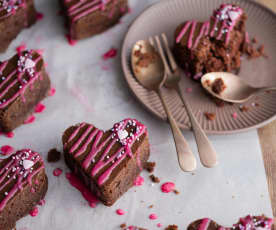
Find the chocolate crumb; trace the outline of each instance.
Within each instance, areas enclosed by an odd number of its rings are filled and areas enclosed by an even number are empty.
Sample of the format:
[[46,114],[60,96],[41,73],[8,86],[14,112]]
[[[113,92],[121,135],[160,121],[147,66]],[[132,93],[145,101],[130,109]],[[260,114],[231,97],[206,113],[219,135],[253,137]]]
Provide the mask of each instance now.
[[47,161],[51,163],[57,162],[59,161],[61,157],[61,153],[56,149],[53,149],[49,150],[47,158]]
[[213,98],[213,100],[217,107],[221,108],[224,107],[225,103],[225,102],[217,98]]
[[240,109],[241,112],[248,112],[249,111],[249,107],[245,106],[241,106]]
[[214,113],[205,112],[204,114],[206,118],[210,121],[214,121],[216,117],[216,114]]
[[156,163],[154,162],[147,162],[144,167],[144,169],[148,171],[150,173],[152,173],[153,172],[156,165]]
[[178,226],[176,225],[170,225],[164,230],[178,230]]
[[147,208],[151,208],[150,209],[154,207],[155,206],[151,205]]
[[160,179],[152,174],[152,175],[149,176],[152,182],[155,183],[160,183]]
[[175,189],[174,192],[177,196],[178,195],[181,193],[179,191]]
[[124,223],[120,225],[120,229],[121,228],[123,229],[127,227],[126,223]]

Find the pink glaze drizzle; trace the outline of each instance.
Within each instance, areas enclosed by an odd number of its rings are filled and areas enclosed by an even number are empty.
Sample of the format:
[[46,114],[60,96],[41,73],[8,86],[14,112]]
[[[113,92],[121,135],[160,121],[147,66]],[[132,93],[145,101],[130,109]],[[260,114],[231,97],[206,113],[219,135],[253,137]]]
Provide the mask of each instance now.
[[117,53],[117,49],[113,48],[110,49],[110,50],[106,52],[103,56],[103,59],[106,60],[116,57]]
[[62,174],[63,170],[59,168],[57,168],[53,171],[53,175],[57,177],[58,177]]
[[[214,20],[214,25],[210,30],[210,23],[209,21],[202,24],[199,35],[194,39],[194,35],[197,22],[191,21],[186,22],[176,39],[176,43],[180,43],[181,40],[187,32],[189,32],[188,45],[188,49],[196,48],[200,40],[203,35],[210,35],[211,37],[215,37],[220,41],[225,33],[225,42],[226,46],[229,43],[231,30],[233,30],[237,22],[242,15],[244,11],[239,7],[229,4],[222,4],[220,8],[216,10],[211,18]],[[218,27],[218,23],[221,23],[219,29]],[[218,32],[216,36],[216,31]]]
[[[32,181],[33,177],[42,170],[44,169],[44,164],[42,159],[39,154],[29,149],[25,149],[17,152],[6,160],[6,163],[0,171],[0,191],[5,191],[5,196],[0,202],[0,212],[4,209],[9,200],[12,199],[15,194],[24,187],[27,183],[32,187],[33,182]],[[39,163],[38,167],[34,167]]]
[[144,183],[144,178],[142,176],[138,176],[135,180],[133,184],[135,185],[133,186],[142,186]]
[[5,136],[8,138],[13,138],[14,136],[14,132],[7,132],[9,133],[5,133]]
[[82,194],[85,199],[86,200],[87,200],[90,206],[90,207],[95,208],[97,203],[99,202],[98,200],[84,184],[72,173],[66,173],[66,177],[72,186],[79,190]]
[[30,216],[34,217],[38,215],[39,211],[37,207],[35,207],[29,212]]
[[172,182],[167,182],[161,185],[161,191],[164,193],[168,193],[172,192],[175,188],[175,184]]
[[39,103],[40,104],[36,104],[38,105],[36,106],[34,111],[36,112],[34,113],[40,113],[44,111],[46,107],[44,107],[46,106],[41,103]]
[[14,148],[12,146],[8,145],[3,145],[5,146],[2,146],[0,150],[1,151],[0,155],[1,154],[5,156],[12,154],[14,152]]
[[[36,67],[38,62],[42,60],[42,56],[38,56],[35,60],[32,59],[33,51],[26,51],[18,54],[18,59],[17,68],[10,73],[5,73],[6,67],[8,62],[4,62],[0,64],[0,80],[2,80],[0,84],[1,93],[0,94],[0,109],[4,108],[12,102],[19,96],[23,97],[22,98],[23,102],[25,102],[24,94],[27,87],[33,88],[33,85],[36,80],[39,79],[40,73],[36,71]],[[17,85],[18,88],[14,94],[9,98],[5,98],[10,90]],[[28,62],[35,64],[32,67],[28,66]],[[16,75],[16,79],[10,81],[14,75]],[[24,78],[27,74],[28,79]]]
[[31,116],[27,118],[24,122],[24,124],[29,124],[34,122],[35,121],[35,117],[36,116],[32,115]]
[[202,219],[202,220],[199,226],[198,230],[207,230],[210,223],[210,219],[206,218]]
[[36,17],[37,20],[42,20],[44,18],[44,14],[39,12],[37,12]]
[[[147,131],[145,126],[136,120],[134,119],[127,119],[115,124],[111,130],[109,131],[109,135],[103,141],[102,139],[104,132],[96,128],[91,125],[84,123],[79,124],[75,129],[64,146],[66,148],[70,142],[74,141],[72,145],[69,150],[69,153],[73,155],[75,159],[76,158],[83,154],[86,150],[91,142],[94,141],[88,154],[83,161],[82,167],[87,170],[92,165],[90,173],[91,177],[94,177],[98,175],[101,170],[101,174],[98,178],[98,184],[101,185],[108,179],[115,168],[127,157],[133,157],[133,154],[131,150],[132,145],[135,141],[139,141],[139,137],[143,135]],[[120,146],[117,151],[111,157],[109,153],[112,148],[116,143],[121,145]],[[82,130],[82,133],[76,141],[75,138]],[[126,130],[126,128],[131,128],[131,132],[129,134]],[[100,157],[97,156],[101,153]]]

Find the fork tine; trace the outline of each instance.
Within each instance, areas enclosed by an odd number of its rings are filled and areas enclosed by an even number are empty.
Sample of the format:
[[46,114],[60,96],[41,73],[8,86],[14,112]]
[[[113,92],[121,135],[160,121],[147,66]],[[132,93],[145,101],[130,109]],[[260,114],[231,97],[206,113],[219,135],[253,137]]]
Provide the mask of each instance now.
[[161,36],[165,45],[165,48],[167,53],[168,59],[169,59],[172,70],[172,71],[176,71],[178,68],[177,64],[176,63],[175,59],[169,46],[168,40],[166,35],[163,32]]
[[155,39],[157,46],[159,52],[163,61],[165,68],[165,72],[169,74],[171,74],[170,66],[169,65],[167,60],[162,46],[161,43],[159,36],[155,36]]

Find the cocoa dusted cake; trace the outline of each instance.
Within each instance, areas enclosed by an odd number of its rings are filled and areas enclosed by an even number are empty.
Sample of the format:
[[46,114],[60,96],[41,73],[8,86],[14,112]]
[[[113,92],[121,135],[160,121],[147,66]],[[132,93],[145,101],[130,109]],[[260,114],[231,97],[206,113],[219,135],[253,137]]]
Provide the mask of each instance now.
[[110,206],[114,204],[117,199],[125,193],[128,189],[132,187],[135,180],[142,170],[148,160],[150,153],[150,149],[147,129],[145,125],[134,119],[127,119],[115,124],[112,129],[105,132],[88,123],[82,123],[68,128],[64,133],[62,138],[64,149],[64,154],[65,160],[68,166],[105,205]]
[[31,114],[38,103],[47,96],[50,88],[50,80],[47,73],[46,74],[45,65],[42,56],[37,52],[33,50],[27,50],[18,53],[10,59],[0,63],[0,127],[2,132],[9,132],[24,123],[24,122]]
[[128,0],[60,0],[67,21],[67,25],[69,29],[69,35],[70,39],[74,40],[78,40],[86,38],[103,32],[119,22],[121,17],[128,12]]
[[245,25],[247,16],[243,9],[236,5],[228,4],[222,4],[219,9],[215,10],[209,21],[203,22],[193,21],[187,21],[177,27],[175,34],[174,54],[180,66],[184,69],[188,76],[189,76],[196,80],[200,79],[203,74],[210,72],[215,72],[226,71],[228,72],[239,69],[241,65],[241,57],[243,50],[244,44],[247,40]]
[[48,180],[45,172],[43,159],[38,153],[28,149],[24,149],[17,152],[6,159],[0,161],[0,230],[10,230],[14,228],[16,221],[29,214],[30,211],[45,197],[48,187]]
[[273,219],[269,218],[265,216],[253,216],[249,215],[243,218],[240,218],[239,222],[235,224],[231,227],[225,227],[221,226],[214,221],[208,218],[201,219],[196,221],[192,223],[188,226],[187,230],[271,230],[273,222]]
[[33,0],[0,0],[0,52],[5,52],[12,40],[16,38],[17,36],[23,29],[32,25],[36,22],[36,11],[34,5]]

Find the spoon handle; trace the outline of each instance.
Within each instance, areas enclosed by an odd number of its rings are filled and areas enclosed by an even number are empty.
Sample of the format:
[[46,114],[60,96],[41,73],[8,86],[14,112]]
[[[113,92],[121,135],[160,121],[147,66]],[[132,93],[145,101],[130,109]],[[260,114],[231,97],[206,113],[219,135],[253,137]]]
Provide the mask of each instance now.
[[276,89],[276,87],[262,87],[264,88],[260,88],[258,89],[258,93],[266,91],[275,91]]
[[200,158],[202,165],[209,168],[214,167],[217,163],[217,155],[215,150],[204,131],[195,117],[190,106],[190,105],[183,95],[183,94],[178,84],[176,88],[176,89],[186,109],[188,115],[190,119],[191,125],[194,132],[194,134],[198,148],[198,150]]
[[195,157],[192,152],[188,143],[184,137],[176,122],[171,113],[165,101],[160,87],[157,91],[157,92],[161,100],[165,110],[167,114],[168,119],[173,135],[177,153],[178,157],[178,161],[181,169],[188,172],[196,169],[196,161]]

